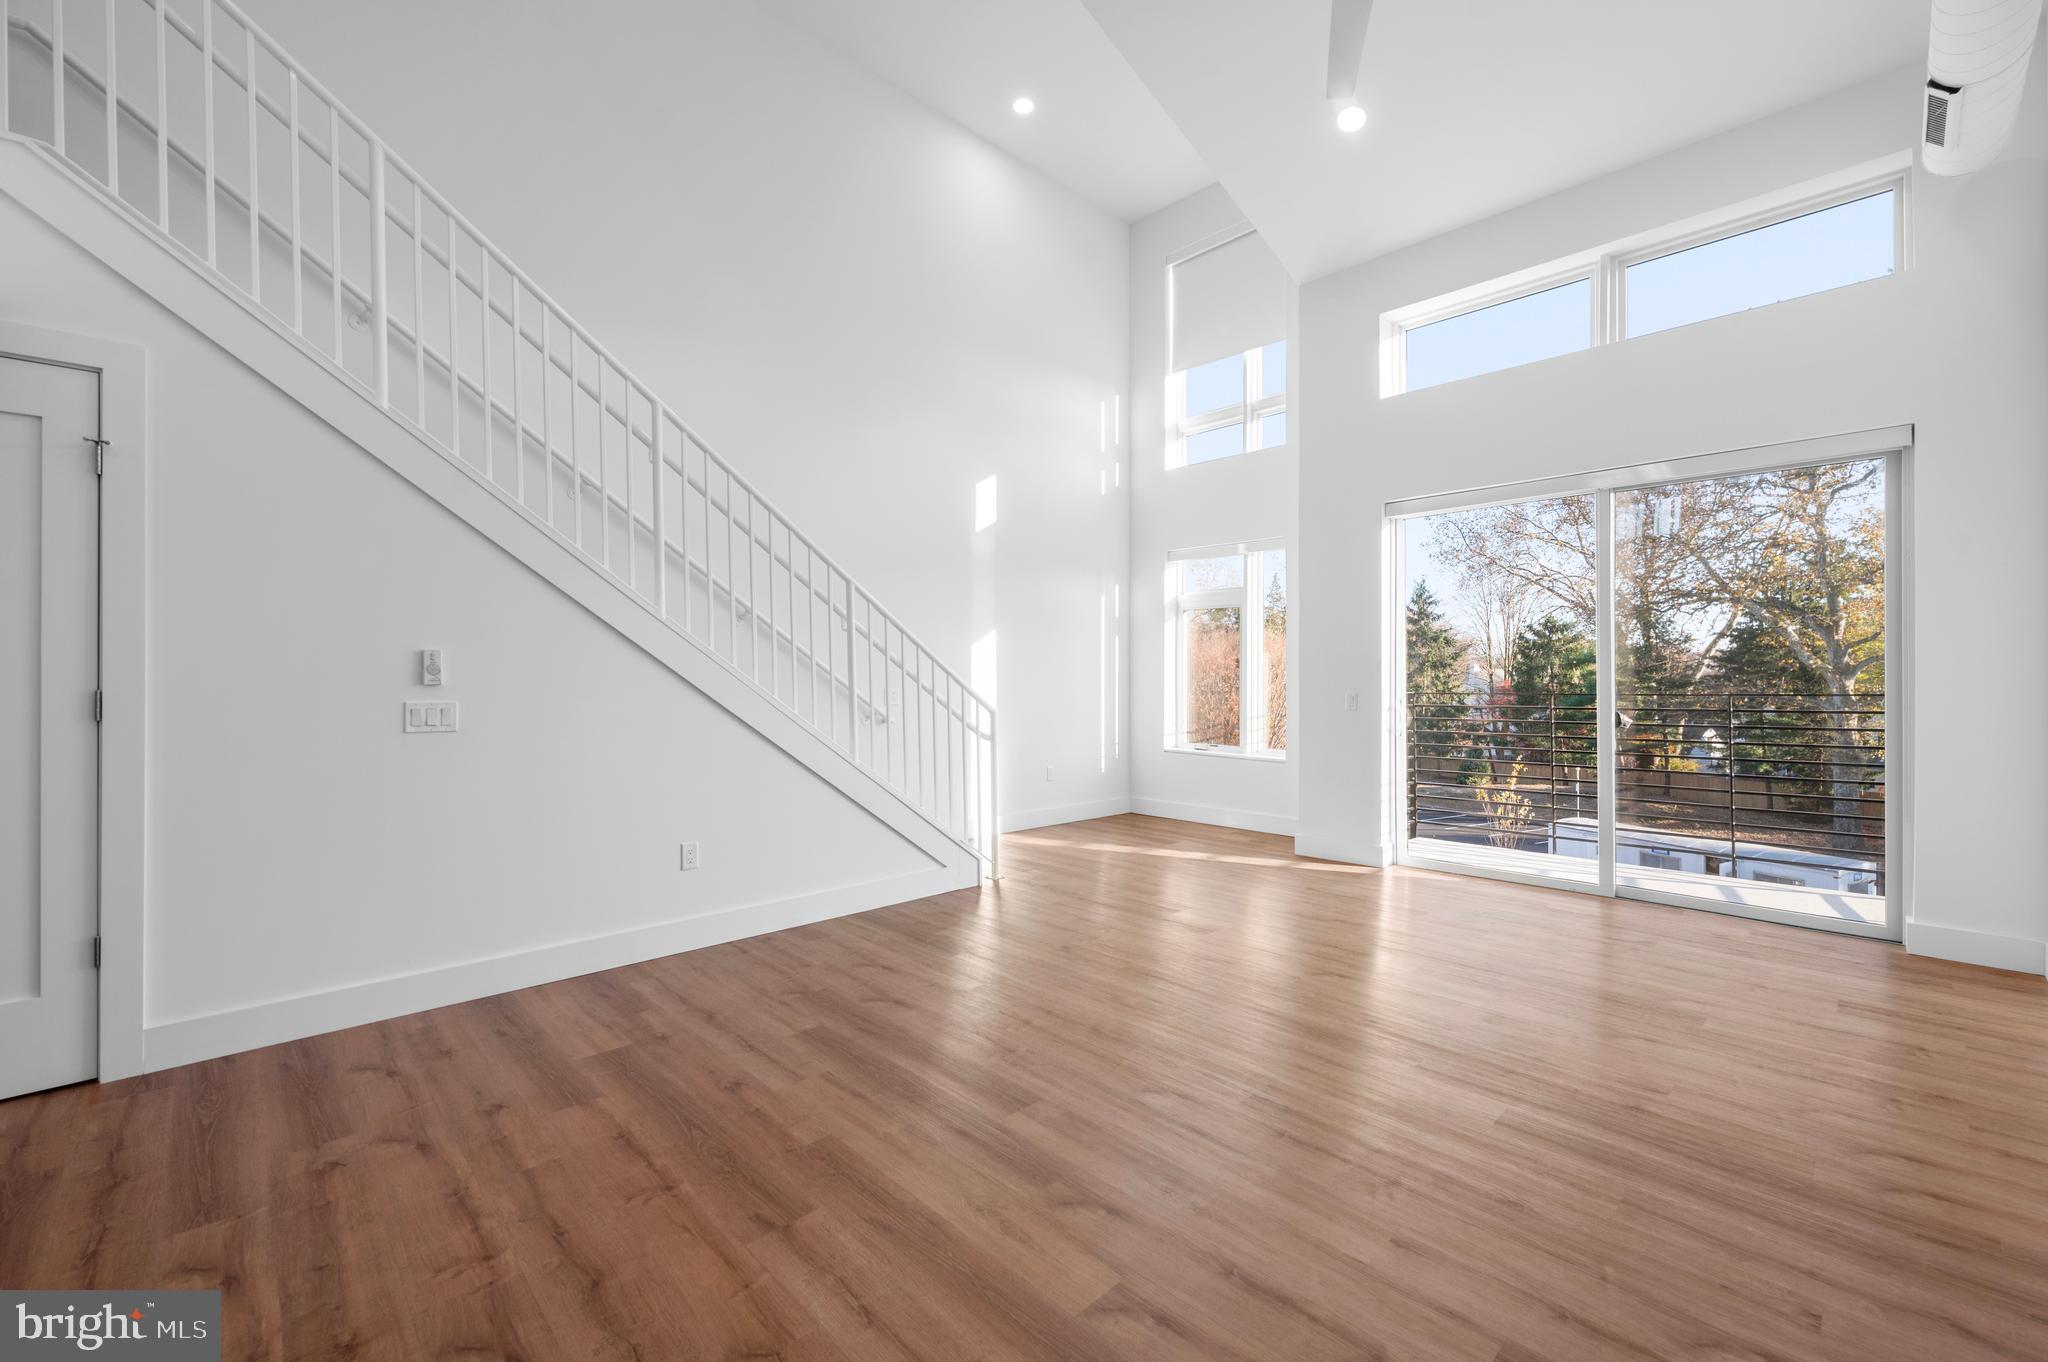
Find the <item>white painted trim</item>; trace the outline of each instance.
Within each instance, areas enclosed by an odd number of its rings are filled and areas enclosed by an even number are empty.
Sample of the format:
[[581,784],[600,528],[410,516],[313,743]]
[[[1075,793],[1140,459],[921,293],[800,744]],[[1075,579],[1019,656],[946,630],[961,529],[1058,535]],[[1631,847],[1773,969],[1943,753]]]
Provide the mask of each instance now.
[[1295,854],[1301,857],[1380,868],[1390,865],[1393,859],[1391,848],[1385,843],[1352,840],[1324,835],[1296,835],[1294,840]]
[[1187,822],[1289,836],[1294,834],[1298,820],[1294,817],[1270,814],[1262,812],[1147,798],[1134,798],[1131,802],[1131,811],[1139,814]]
[[1907,424],[1797,439],[1729,450],[1707,452],[1527,481],[1453,491],[1386,502],[1383,511],[1392,519],[1513,502],[1660,486],[1665,483],[1830,463],[1891,454],[1912,447],[1915,427]]
[[2033,974],[2048,973],[2048,943],[2038,940],[1908,920],[1905,925],[1905,946],[1909,953],[1975,965]]
[[145,942],[146,610],[147,393],[145,353],[140,347],[26,326],[0,319],[0,351],[99,371],[100,435],[108,441],[106,466],[100,489],[100,683],[105,699],[99,742],[97,861],[102,965],[98,982],[98,1077],[107,1082],[141,1073]]
[[144,1070],[155,1071],[781,930],[974,886],[979,868],[933,867],[860,885],[846,886],[773,902],[732,907],[697,916],[153,1025],[143,1032]]
[[1132,812],[1131,800],[1113,797],[1105,799],[1029,809],[1007,813],[1002,816],[999,830],[1006,833],[1089,820]]

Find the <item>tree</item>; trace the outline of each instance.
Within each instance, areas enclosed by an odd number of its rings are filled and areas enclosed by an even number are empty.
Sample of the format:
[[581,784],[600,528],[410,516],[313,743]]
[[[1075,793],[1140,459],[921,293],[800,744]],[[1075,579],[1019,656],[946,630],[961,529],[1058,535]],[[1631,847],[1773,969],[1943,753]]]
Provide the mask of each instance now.
[[1463,684],[1469,648],[1453,631],[1436,596],[1425,581],[1416,583],[1406,608],[1406,652],[1407,688],[1411,703],[1435,704],[1455,696],[1459,709],[1463,708]]
[[1440,776],[1449,768],[1471,765],[1472,753],[1465,734],[1467,707],[1463,684],[1469,648],[1448,623],[1438,599],[1425,582],[1416,583],[1406,606],[1406,675],[1410,739],[1410,833],[1414,834],[1419,808],[1423,767]]
[[[1719,661],[1746,627],[1747,666],[1765,661],[1756,646],[1765,631],[1772,637],[1778,689],[1802,694],[1740,697],[1737,705],[1784,710],[1782,729],[1796,713],[1813,729],[1806,765],[1831,809],[1836,844],[1848,850],[1871,847],[1862,799],[1880,747],[1884,600],[1883,461],[1861,461],[1667,484],[1652,491],[1616,495],[1615,608],[1619,673],[1646,708],[1685,707],[1718,681],[1730,682]],[[1477,509],[1432,518],[1431,555],[1511,588],[1527,589],[1591,633],[1597,589],[1597,500],[1582,494]],[[1670,736],[1673,752],[1695,742],[1690,712]]]
[[1287,747],[1287,607],[1284,576],[1276,569],[1269,578],[1263,604],[1263,652],[1266,671],[1265,679],[1266,748],[1277,752]]
[[1597,701],[1597,662],[1594,641],[1588,632],[1561,616],[1551,613],[1524,627],[1517,641],[1510,683],[1519,706],[1548,705],[1553,697],[1561,708],[1592,708]]

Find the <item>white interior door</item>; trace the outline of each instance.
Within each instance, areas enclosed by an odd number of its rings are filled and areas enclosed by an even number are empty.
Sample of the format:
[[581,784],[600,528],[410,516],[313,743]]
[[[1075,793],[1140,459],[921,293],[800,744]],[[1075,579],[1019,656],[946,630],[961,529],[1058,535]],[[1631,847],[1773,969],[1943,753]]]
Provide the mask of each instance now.
[[97,929],[97,631],[98,487],[91,439],[98,433],[98,375],[90,371],[0,357],[0,1098],[90,1078],[97,1073],[97,987],[93,948]]

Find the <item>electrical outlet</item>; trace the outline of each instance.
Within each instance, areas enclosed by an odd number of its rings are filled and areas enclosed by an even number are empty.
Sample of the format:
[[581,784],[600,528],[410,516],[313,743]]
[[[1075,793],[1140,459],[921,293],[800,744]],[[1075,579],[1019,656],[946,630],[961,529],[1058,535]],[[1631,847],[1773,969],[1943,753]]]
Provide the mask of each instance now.
[[681,844],[681,853],[680,868],[684,871],[690,871],[699,868],[700,861],[699,844],[693,840]]
[[1357,711],[1360,706],[1360,700],[1359,693],[1355,691],[1347,691],[1344,698],[1344,706],[1347,711]]

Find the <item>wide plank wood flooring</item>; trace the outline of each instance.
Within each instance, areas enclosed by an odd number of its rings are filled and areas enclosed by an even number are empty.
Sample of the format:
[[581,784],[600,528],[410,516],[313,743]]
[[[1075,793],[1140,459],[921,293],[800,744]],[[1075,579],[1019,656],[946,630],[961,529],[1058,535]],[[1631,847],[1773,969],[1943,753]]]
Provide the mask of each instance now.
[[968,891],[149,1076],[0,1103],[0,1287],[225,1287],[227,1357],[287,1359],[1146,1359],[1443,1359],[1447,1362],[1582,1362],[1650,1358],[1948,1362],[2048,1358],[2048,981],[1917,958],[1880,943],[1456,877],[1298,861],[1279,838],[1127,816],[1010,836],[1001,888]]

